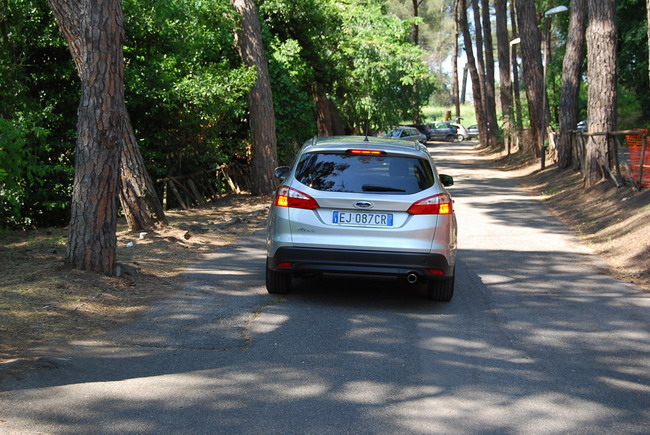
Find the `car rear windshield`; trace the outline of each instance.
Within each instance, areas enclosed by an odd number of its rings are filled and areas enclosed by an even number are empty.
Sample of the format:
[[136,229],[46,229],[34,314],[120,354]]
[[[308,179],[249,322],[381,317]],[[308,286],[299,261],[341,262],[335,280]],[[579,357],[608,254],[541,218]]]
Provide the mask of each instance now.
[[316,190],[335,192],[411,194],[427,189],[434,184],[434,175],[428,160],[414,157],[385,155],[374,156],[324,153],[305,153],[298,164],[296,172],[296,179],[302,183]]

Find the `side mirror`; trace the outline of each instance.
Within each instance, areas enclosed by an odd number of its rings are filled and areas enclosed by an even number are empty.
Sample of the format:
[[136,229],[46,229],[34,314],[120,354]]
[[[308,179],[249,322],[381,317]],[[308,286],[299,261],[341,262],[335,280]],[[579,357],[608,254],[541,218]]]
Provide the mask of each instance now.
[[274,171],[274,176],[279,179],[283,180],[287,176],[290,171],[290,167],[286,166],[279,166],[281,167],[277,167]]
[[446,187],[452,186],[454,184],[453,177],[445,174],[441,174],[439,175],[441,183]]

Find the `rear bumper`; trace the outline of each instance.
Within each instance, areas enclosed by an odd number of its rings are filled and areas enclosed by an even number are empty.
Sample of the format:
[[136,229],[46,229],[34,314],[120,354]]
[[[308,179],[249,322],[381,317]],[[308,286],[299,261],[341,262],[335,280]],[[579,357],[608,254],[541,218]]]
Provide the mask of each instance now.
[[[438,254],[427,254],[392,252],[348,250],[308,248],[280,247],[273,257],[268,257],[268,268],[275,271],[283,271],[298,275],[317,273],[338,273],[404,276],[410,273],[415,273],[422,278],[432,279],[454,276],[454,267],[450,266],[444,255]],[[442,275],[430,272],[431,270],[440,271]]]

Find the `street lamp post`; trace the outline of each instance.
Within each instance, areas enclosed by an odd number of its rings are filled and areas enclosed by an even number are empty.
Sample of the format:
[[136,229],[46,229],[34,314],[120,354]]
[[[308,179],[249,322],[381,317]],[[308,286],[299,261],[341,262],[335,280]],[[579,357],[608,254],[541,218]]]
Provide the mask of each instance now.
[[546,145],[546,134],[550,121],[550,109],[548,108],[547,83],[547,70],[550,59],[551,44],[550,43],[550,32],[552,17],[555,14],[568,11],[567,7],[562,5],[553,8],[546,11],[544,15],[545,23],[544,47],[543,66],[543,81],[544,85],[542,115],[543,120],[542,123],[543,128],[541,133],[542,135],[541,162],[541,169],[545,169]]

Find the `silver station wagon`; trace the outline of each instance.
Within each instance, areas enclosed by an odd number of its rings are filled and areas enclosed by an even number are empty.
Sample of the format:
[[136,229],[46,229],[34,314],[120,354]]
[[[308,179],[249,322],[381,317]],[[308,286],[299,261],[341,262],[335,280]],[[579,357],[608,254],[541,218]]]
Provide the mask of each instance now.
[[395,276],[413,284],[426,282],[429,299],[448,302],[453,297],[457,238],[457,230],[452,198],[444,187],[454,184],[451,176],[439,174],[426,147],[416,142],[368,137],[328,137],[308,140],[298,154],[292,167],[278,167],[274,174],[282,180],[268,218],[267,238],[266,286],[269,293],[283,294],[291,291],[293,277],[333,273]]

